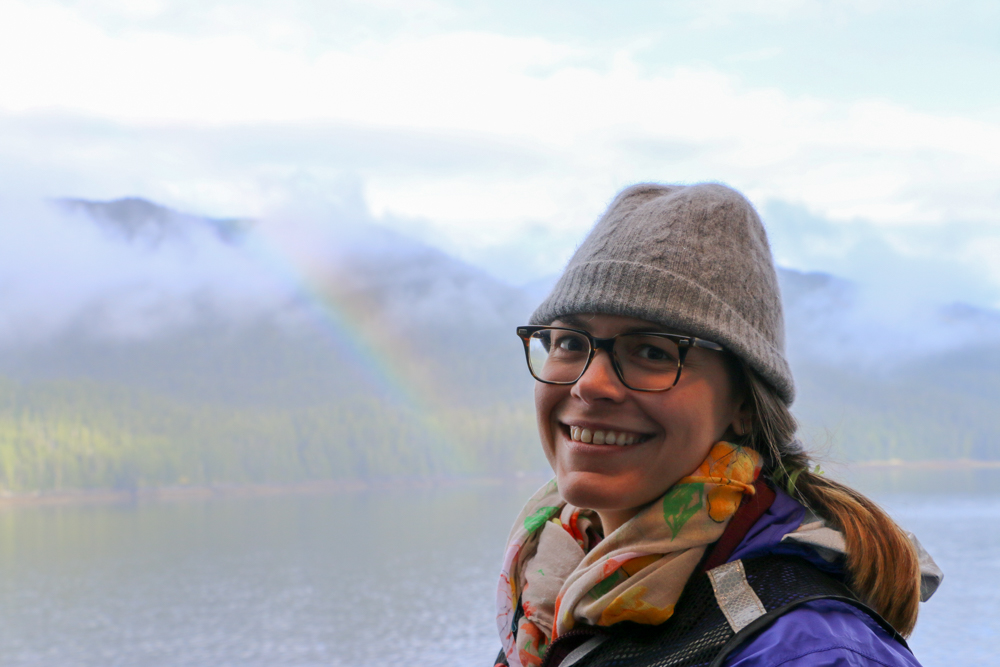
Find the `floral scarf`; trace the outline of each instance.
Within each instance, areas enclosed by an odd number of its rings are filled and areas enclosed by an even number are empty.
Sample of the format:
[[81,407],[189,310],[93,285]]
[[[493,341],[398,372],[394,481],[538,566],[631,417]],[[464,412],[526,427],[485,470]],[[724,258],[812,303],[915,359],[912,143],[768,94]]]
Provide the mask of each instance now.
[[578,625],[609,626],[624,620],[653,625],[665,622],[673,613],[674,605],[709,545],[719,539],[744,496],[754,494],[753,484],[760,472],[761,462],[756,451],[719,441],[693,475],[684,477],[661,497],[602,540],[596,511],[571,506],[561,498],[554,479],[541,488],[526,504],[509,536],[497,597],[497,622],[504,651],[511,667],[539,666],[548,644]]

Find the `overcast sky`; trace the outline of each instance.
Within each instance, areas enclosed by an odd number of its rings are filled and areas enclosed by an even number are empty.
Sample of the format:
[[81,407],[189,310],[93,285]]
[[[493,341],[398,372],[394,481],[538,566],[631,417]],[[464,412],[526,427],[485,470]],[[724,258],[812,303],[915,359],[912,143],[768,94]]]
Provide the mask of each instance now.
[[1000,3],[985,2],[755,0],[651,2],[387,0],[361,1],[4,0],[0,5],[0,198],[67,196],[103,199],[137,194],[196,214],[264,216],[306,202],[314,210],[360,196],[381,223],[446,249],[516,284],[556,272],[617,190],[634,181],[724,181],[746,192],[765,215],[779,262],[789,266],[908,286],[943,299],[1000,307]]

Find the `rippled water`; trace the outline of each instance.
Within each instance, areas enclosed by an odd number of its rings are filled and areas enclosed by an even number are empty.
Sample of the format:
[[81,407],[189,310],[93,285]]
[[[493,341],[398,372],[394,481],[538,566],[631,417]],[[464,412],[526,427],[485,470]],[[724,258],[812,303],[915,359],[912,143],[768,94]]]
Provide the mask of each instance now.
[[[163,502],[116,505],[8,508],[0,511],[0,663],[6,667],[94,667],[386,665],[417,664],[435,666],[491,665],[497,649],[492,608],[496,571],[505,535],[523,500],[534,490],[534,482],[505,485],[454,485],[433,489],[400,489],[321,495]],[[885,504],[904,526],[916,532],[946,572],[946,585],[924,609],[912,646],[924,665],[1000,664],[994,655],[1000,619],[1000,474],[989,470],[975,478],[960,474],[885,478],[873,473],[856,480]]]
[[956,665],[1000,665],[996,647],[1000,636],[1000,472],[994,469],[936,473],[932,471],[868,474],[855,479],[861,488],[871,493],[906,528],[915,533],[945,573],[944,583],[932,599],[922,606],[917,628],[909,644],[925,667],[952,667]]

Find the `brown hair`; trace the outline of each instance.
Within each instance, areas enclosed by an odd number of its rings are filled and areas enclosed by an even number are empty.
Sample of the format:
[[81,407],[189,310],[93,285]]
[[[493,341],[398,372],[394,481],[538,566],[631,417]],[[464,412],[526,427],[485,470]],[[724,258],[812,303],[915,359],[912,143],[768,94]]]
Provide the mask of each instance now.
[[877,612],[904,636],[911,634],[917,619],[920,588],[920,569],[915,549],[905,533],[877,504],[857,491],[813,471],[809,455],[795,436],[797,425],[786,404],[758,374],[742,361],[739,362],[746,398],[753,413],[752,425],[742,443],[755,449],[764,458],[764,474],[812,511],[843,533],[847,550],[848,584],[859,598]]

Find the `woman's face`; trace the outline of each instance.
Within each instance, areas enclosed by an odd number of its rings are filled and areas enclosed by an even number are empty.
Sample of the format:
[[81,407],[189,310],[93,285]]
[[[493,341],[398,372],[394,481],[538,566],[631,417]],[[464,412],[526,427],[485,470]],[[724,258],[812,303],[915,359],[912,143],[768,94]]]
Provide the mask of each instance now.
[[[583,377],[569,387],[538,382],[535,386],[536,409],[542,444],[564,498],[573,505],[597,510],[608,534],[700,465],[716,441],[734,437],[731,428],[738,419],[747,417],[721,352],[698,348],[689,349],[679,383],[667,392],[641,392],[627,389],[617,377],[607,354],[599,350]],[[586,330],[596,337],[607,338],[628,331],[665,331],[662,327],[643,320],[611,315],[578,315],[557,320],[552,324]],[[592,434],[615,432],[615,440],[634,443],[622,445],[584,443],[583,428]]]

